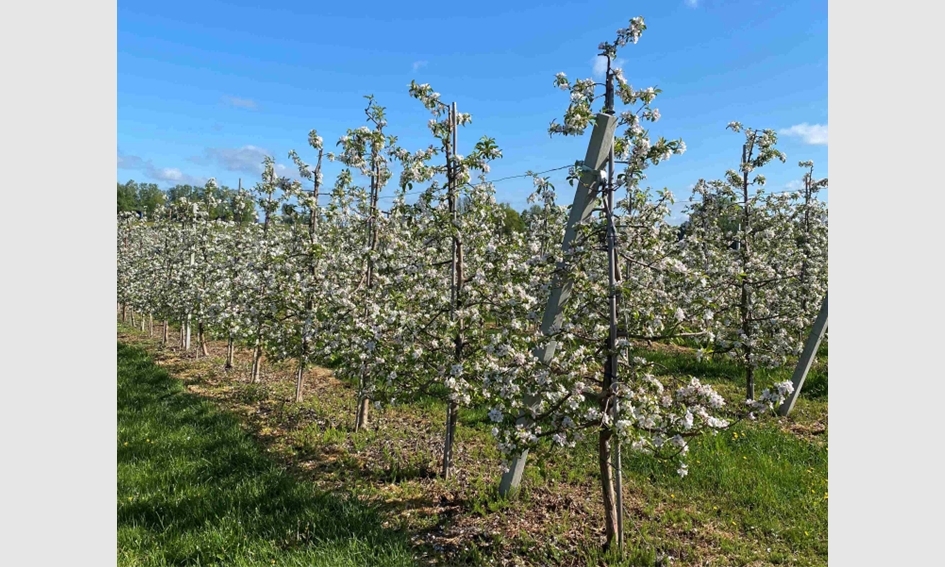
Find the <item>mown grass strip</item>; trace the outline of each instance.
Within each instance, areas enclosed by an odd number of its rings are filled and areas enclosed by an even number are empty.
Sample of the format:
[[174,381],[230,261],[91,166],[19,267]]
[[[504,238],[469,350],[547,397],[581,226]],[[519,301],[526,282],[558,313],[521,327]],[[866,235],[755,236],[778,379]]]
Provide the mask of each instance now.
[[144,350],[118,342],[118,563],[122,566],[207,565],[246,566],[296,565],[315,566],[406,566],[415,564],[404,535],[382,528],[379,514],[357,500],[321,492],[292,478],[290,474],[268,456],[242,428],[236,418],[215,408],[211,403],[186,392],[181,383],[155,365]]

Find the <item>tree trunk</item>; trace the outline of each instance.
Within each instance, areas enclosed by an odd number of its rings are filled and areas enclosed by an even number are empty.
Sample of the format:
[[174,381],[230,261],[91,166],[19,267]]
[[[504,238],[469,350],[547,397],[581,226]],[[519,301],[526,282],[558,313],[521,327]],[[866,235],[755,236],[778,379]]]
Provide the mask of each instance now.
[[126,304],[123,304],[121,308],[122,312],[122,322],[127,324],[128,320],[128,308]]
[[303,400],[303,385],[305,365],[304,362],[300,362],[297,371],[296,383],[295,402],[298,403]]
[[611,466],[611,443],[613,432],[608,428],[601,427],[599,431],[599,465],[604,509],[605,537],[604,549],[609,549],[616,542],[617,524],[617,516],[616,499],[613,481],[613,472]]
[[[462,319],[457,316],[463,302],[462,298],[464,275],[464,265],[462,241],[459,234],[454,233],[452,240],[451,282],[452,318],[457,321],[457,330],[454,340],[454,359],[457,364],[462,364],[464,339],[463,332],[464,327]],[[456,103],[453,102],[450,109],[450,133],[449,156],[447,161],[448,171],[449,195],[448,202],[453,222],[458,224],[457,192],[458,188],[454,169],[457,149],[457,118]],[[452,474],[453,447],[458,414],[458,404],[451,399],[448,403],[445,440],[443,453],[442,474],[443,478],[450,478]]]
[[136,326],[136,321],[135,314],[133,309],[130,310],[131,322],[131,326],[134,327]]
[[255,383],[259,382],[261,371],[262,346],[258,341],[254,349],[251,373],[251,382]]
[[363,395],[359,401],[355,430],[356,432],[369,427],[368,418],[369,420],[370,399]]
[[752,400],[754,399],[754,385],[755,387],[754,374],[755,366],[753,362],[749,360],[746,367],[746,390],[747,399]]
[[229,336],[227,344],[227,353],[226,357],[225,370],[229,370],[233,368],[234,351],[235,349],[233,337]]
[[201,350],[201,354],[205,357],[209,356],[208,348],[205,336],[204,325],[202,321],[198,321],[198,340]]
[[[750,260],[750,254],[751,214],[748,191],[749,185],[748,172],[744,170],[744,165],[750,161],[752,156],[754,139],[743,147],[743,156],[742,161],[743,167],[742,188],[743,194],[742,213],[743,217],[740,229],[746,237],[740,239],[739,253],[742,273],[741,282],[741,298],[740,305],[741,327],[748,343],[752,340],[751,316],[752,290],[748,284],[747,278]],[[746,391],[747,399],[754,400],[754,363],[752,359],[752,347],[747,345],[744,350],[746,365]]]
[[452,475],[453,444],[458,415],[458,405],[452,400],[448,403],[447,412],[446,431],[443,456],[442,471],[442,477],[449,479]]
[[184,339],[184,345],[183,347],[185,351],[189,351],[191,346],[191,314],[187,313],[184,325],[185,332]]
[[[808,298],[808,280],[807,276],[809,267],[810,254],[809,245],[811,233],[810,218],[810,203],[812,195],[811,184],[813,180],[812,175],[813,168],[804,178],[805,186],[804,225],[804,231],[802,237],[802,262],[799,281],[799,286],[801,290],[801,312],[803,317],[807,318],[809,305]],[[803,344],[804,340],[805,329],[800,328],[797,333],[799,343]]]
[[154,336],[153,314],[149,314],[148,317],[148,328],[149,338]]
[[[615,156],[611,145],[608,166],[607,191],[605,195],[607,226],[607,235],[609,278],[609,330],[607,342],[608,356],[605,363],[603,384],[604,388],[601,407],[602,412],[610,411],[612,417],[611,422],[614,427],[619,418],[618,405],[618,397],[612,388],[617,381],[618,360],[617,347],[618,323],[618,291],[619,271],[617,249],[617,232],[614,213],[615,204],[613,179]],[[605,508],[606,548],[616,545],[621,551],[623,546],[622,515],[622,484],[619,455],[620,448],[619,439],[613,434],[613,430],[609,427],[600,431],[600,451],[603,498]],[[612,109],[613,94],[610,80],[608,83],[608,108]]]
[[166,318],[164,321],[163,330],[163,341],[162,341],[164,345],[168,345],[167,344],[169,340],[169,322]]

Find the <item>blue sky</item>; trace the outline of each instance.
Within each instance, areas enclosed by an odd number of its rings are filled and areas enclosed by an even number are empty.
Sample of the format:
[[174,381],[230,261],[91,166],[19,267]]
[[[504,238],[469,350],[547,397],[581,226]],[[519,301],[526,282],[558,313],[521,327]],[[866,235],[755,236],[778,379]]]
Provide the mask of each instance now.
[[[620,49],[625,77],[636,88],[656,85],[664,91],[654,104],[663,117],[649,129],[652,135],[684,139],[688,152],[650,169],[646,186],[671,189],[679,200],[688,199],[695,180],[721,178],[727,169],[737,167],[742,137],[724,129],[734,119],[750,127],[775,129],[788,160],[765,168],[769,192],[793,187],[803,175],[796,162],[813,159],[817,177],[827,177],[827,1],[773,2],[761,0],[665,0],[661,2],[501,2],[485,0],[476,3],[360,2],[356,4],[288,1],[267,3],[202,1],[196,2],[123,0],[118,7],[118,182],[134,179],[167,187],[181,182],[200,183],[212,176],[225,186],[250,185],[260,179],[262,155],[272,155],[288,175],[296,172],[286,153],[295,148],[306,162],[315,160],[306,135],[315,127],[330,146],[347,130],[364,124],[365,95],[373,94],[388,111],[388,132],[399,136],[399,143],[412,151],[429,145],[428,112],[406,93],[410,81],[426,82],[474,120],[459,132],[460,153],[466,153],[483,134],[495,138],[505,157],[493,165],[491,179],[564,166],[583,156],[587,138],[548,137],[547,125],[565,111],[569,96],[551,85],[556,72],[563,71],[571,78],[593,77],[597,43],[608,40],[634,16],[643,16],[648,27],[639,43]],[[521,210],[532,187],[529,178],[497,182],[498,197]],[[562,202],[571,202],[563,171],[552,174]],[[326,183],[341,165],[326,166]]]

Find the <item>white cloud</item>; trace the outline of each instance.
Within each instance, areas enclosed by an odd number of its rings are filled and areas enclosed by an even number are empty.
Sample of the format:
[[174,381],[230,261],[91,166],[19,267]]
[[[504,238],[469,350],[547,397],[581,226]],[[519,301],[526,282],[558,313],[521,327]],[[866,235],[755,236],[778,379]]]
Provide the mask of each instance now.
[[[263,162],[266,156],[275,156],[266,149],[251,145],[247,145],[239,148],[205,148],[203,155],[188,158],[189,161],[203,165],[212,165],[228,171],[238,172],[256,176],[261,175],[264,170]],[[277,176],[298,180],[298,170],[294,166],[290,167],[277,162],[274,167]]]
[[222,98],[225,103],[238,108],[243,108],[253,110],[257,109],[258,105],[255,100],[235,97],[230,96],[226,96]]
[[[607,58],[604,56],[596,56],[592,61],[592,73],[595,78],[604,78],[607,70]],[[618,58],[612,61],[612,67],[618,68],[622,68],[626,61],[626,60]]]
[[804,188],[804,183],[799,180],[790,180],[785,186],[785,191],[798,191]]
[[170,181],[179,181],[183,176],[182,172],[176,168],[161,168],[158,174],[160,178]]
[[685,0],[685,4],[690,7],[694,8],[698,7],[699,3],[700,0]]
[[206,178],[189,175],[176,168],[159,167],[155,166],[151,160],[146,160],[138,156],[132,155],[125,155],[119,154],[117,160],[117,165],[118,169],[138,170],[142,172],[149,178],[159,181],[175,184],[204,185],[206,182]]
[[804,143],[812,145],[828,145],[828,124],[809,124],[805,122],[800,124],[794,125],[788,128],[780,130],[779,133],[783,135],[800,138]]
[[226,170],[251,174],[260,174],[263,170],[263,162],[265,157],[271,154],[264,149],[251,145],[247,145],[240,148],[205,148],[203,156],[189,157],[189,161],[202,164],[214,164]]
[[417,61],[413,62],[412,67],[413,71],[416,71],[422,67],[426,66],[429,62],[425,60],[419,60],[421,61]]
[[143,169],[146,165],[148,163],[139,156],[118,154],[117,159],[117,165],[118,169]]
[[277,176],[282,177],[286,177],[292,179],[299,180],[298,168],[294,166],[290,167],[286,166],[287,165],[277,163],[274,167],[275,172]]

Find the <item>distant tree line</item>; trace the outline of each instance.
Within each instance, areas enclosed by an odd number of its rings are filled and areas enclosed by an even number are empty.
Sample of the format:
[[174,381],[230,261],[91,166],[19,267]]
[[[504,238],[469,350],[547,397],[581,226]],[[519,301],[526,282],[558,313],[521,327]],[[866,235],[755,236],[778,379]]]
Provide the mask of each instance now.
[[[187,184],[179,184],[162,191],[155,183],[137,183],[133,180],[117,184],[117,212],[135,212],[144,218],[153,218],[156,211],[165,203],[172,203],[185,197],[189,200],[203,200],[207,189],[201,186],[194,186]],[[214,189],[214,197],[218,204],[211,213],[211,219],[228,220],[247,222],[255,220],[253,212],[236,213],[235,200],[238,190],[222,185]],[[500,203],[505,215],[501,225],[496,227],[497,231],[507,235],[525,230],[527,217],[540,213],[541,207],[535,204],[520,213],[507,203]],[[728,232],[734,235],[738,228],[737,203],[731,202],[730,214],[710,221],[720,225]],[[279,212],[277,222],[291,224],[298,219],[294,205],[285,204]],[[700,205],[693,205],[693,215],[679,226],[678,238],[682,239],[688,234],[692,222],[699,217]],[[459,208],[462,212],[468,204],[464,201],[460,201]]]
[[[203,201],[206,196],[207,187],[179,184],[162,191],[155,183],[140,183],[130,180],[125,183],[117,183],[117,213],[134,212],[143,218],[153,219],[157,211],[166,203],[170,204],[185,198],[191,201],[199,200]],[[213,189],[213,197],[218,204],[211,213],[211,220],[228,220],[246,222],[255,220],[252,212],[238,213],[235,204],[237,190],[222,185]],[[526,230],[522,214],[506,203],[500,203],[504,215],[501,225],[495,229],[506,235]],[[284,204],[278,216],[280,222],[291,224],[300,218],[293,204]],[[460,210],[467,206],[465,202],[460,202]]]
[[[137,183],[133,179],[123,183],[117,183],[117,213],[134,212],[143,218],[152,219],[157,211],[166,203],[171,204],[184,198],[191,200],[205,200],[207,188],[202,186],[194,186],[187,184],[179,184],[162,191],[155,183]],[[255,219],[252,211],[237,213],[236,200],[237,190],[226,186],[220,186],[210,189],[217,204],[211,212],[211,220],[222,220],[248,222]]]

